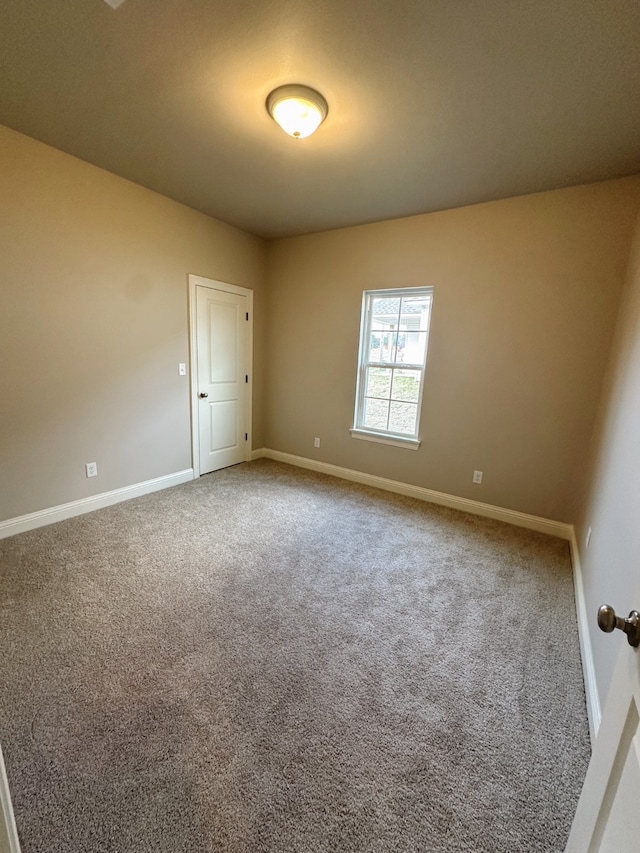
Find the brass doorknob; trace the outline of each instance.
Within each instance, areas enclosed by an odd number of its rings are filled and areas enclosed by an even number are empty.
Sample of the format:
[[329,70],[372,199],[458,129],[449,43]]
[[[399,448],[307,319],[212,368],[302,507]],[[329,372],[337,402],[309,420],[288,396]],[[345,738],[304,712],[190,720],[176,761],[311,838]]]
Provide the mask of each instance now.
[[620,629],[626,634],[629,645],[637,648],[640,644],[640,613],[636,610],[632,610],[626,619],[616,615],[614,608],[609,605],[602,605],[598,611],[598,625],[603,632],[610,633],[616,628]]

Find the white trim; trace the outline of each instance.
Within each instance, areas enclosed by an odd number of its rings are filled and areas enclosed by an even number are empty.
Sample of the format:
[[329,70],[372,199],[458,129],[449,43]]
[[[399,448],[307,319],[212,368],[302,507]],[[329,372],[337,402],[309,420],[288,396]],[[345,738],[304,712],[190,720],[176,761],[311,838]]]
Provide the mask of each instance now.
[[212,289],[244,296],[253,296],[253,292],[251,289],[221,281],[208,278],[193,274],[188,274],[189,285],[195,290],[195,286],[200,286],[207,287]]
[[196,287],[200,286],[246,297],[248,301],[249,329],[247,352],[249,379],[247,394],[247,419],[245,431],[249,437],[246,442],[245,461],[249,461],[251,457],[252,435],[253,370],[253,290],[224,282],[215,280],[188,273],[189,331],[190,359],[190,393],[192,464],[195,480],[200,476],[200,463],[198,417],[197,335],[196,312]]
[[589,622],[586,606],[580,556],[575,531],[572,525],[571,536],[569,541],[573,570],[575,602],[583,673],[591,742],[593,745],[600,727],[602,715],[597,686],[593,656],[590,637]]
[[250,461],[254,461],[266,457],[266,448],[259,448],[261,449],[252,450],[251,453]]
[[282,452],[265,448],[259,453],[267,458],[366,485],[455,509],[472,514],[490,518],[557,537],[567,541],[571,540],[572,525],[480,502],[385,478]]
[[352,438],[400,447],[416,451],[419,449],[421,442],[419,439],[411,438],[405,438],[393,436],[389,434],[383,434],[372,432],[357,428],[351,428],[350,433]]
[[121,488],[95,495],[0,522],[0,539],[17,534],[109,506],[127,500],[177,485],[188,482],[195,478],[192,468]]
[[8,782],[1,746],[0,747],[0,851],[6,851],[6,853],[20,853],[20,847],[14,815],[12,807]]

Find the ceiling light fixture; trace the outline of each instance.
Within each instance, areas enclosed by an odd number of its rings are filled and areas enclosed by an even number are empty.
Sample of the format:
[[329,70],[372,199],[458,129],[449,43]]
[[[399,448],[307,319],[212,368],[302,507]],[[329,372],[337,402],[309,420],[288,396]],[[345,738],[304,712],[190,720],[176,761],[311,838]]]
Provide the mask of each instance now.
[[272,91],[267,98],[266,105],[268,112],[280,127],[288,134],[295,138],[304,138],[310,136],[319,126],[326,117],[328,110],[327,102],[321,94],[306,86],[294,84],[279,87]]

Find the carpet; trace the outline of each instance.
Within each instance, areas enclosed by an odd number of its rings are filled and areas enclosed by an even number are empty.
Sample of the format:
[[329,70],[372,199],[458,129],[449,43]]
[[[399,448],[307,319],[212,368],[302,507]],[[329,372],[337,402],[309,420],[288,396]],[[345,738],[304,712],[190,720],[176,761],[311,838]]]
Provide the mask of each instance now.
[[23,853],[329,853],[563,851],[590,754],[568,544],[550,537],[262,459],[211,474],[196,481],[0,541],[0,731]]

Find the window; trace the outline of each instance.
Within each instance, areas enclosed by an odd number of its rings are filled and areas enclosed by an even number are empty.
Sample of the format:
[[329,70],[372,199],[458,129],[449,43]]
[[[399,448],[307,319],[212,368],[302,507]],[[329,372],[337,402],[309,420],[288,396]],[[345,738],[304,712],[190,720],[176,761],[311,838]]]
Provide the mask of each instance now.
[[433,288],[364,291],[363,298],[355,418],[352,437],[416,448],[420,444],[418,436]]

